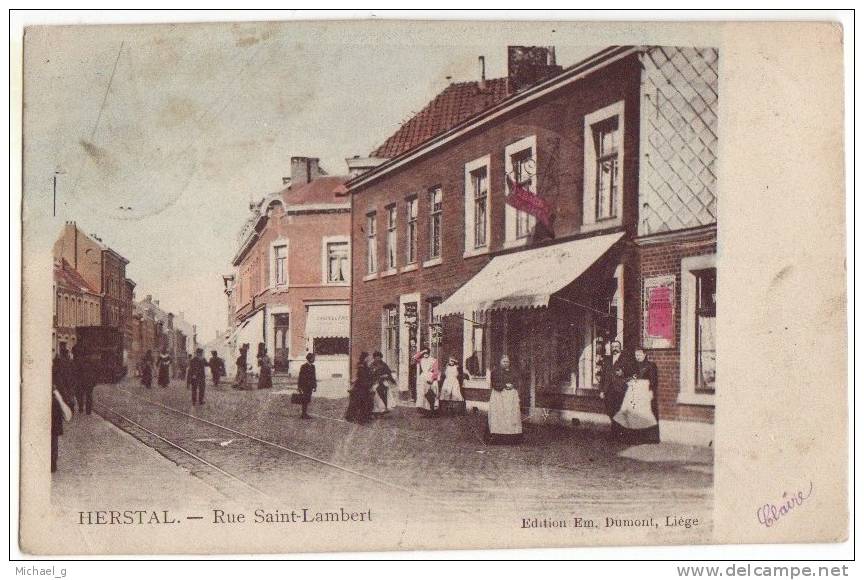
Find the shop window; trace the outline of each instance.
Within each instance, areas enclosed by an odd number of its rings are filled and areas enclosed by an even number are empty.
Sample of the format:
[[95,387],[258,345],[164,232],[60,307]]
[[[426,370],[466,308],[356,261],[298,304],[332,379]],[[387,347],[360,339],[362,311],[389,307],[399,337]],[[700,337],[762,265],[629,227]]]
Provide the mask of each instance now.
[[695,392],[700,393],[715,393],[716,360],[715,339],[716,304],[716,269],[693,271],[696,286],[695,315]]
[[387,261],[386,266],[388,270],[392,270],[396,268],[397,264],[397,260],[396,256],[397,250],[397,209],[395,204],[387,206],[387,227],[386,250],[386,257]]
[[377,245],[376,212],[370,212],[366,218],[367,257],[367,274],[374,274],[378,271],[377,258]]
[[318,337],[313,339],[313,352],[317,355],[349,355],[349,338],[345,337]]
[[443,206],[443,193],[441,187],[435,187],[429,191],[429,259],[433,260],[441,257],[442,247]]
[[382,312],[382,338],[381,342],[384,359],[390,368],[396,372],[398,359],[399,337],[399,317],[398,306],[394,305],[387,305]]
[[489,366],[489,357],[488,334],[487,315],[486,311],[480,311],[472,313],[472,320],[465,322],[467,332],[466,349],[465,347],[466,357],[464,369],[472,378],[487,376],[487,370]]
[[427,331],[428,343],[430,350],[431,356],[440,360],[441,352],[441,347],[443,335],[443,328],[441,316],[435,314],[435,309],[440,303],[440,299],[431,299],[428,301],[427,316]]
[[416,196],[406,198],[407,237],[406,258],[406,264],[412,264],[417,262],[417,235],[418,227],[417,223],[418,215],[418,200]]
[[706,255],[685,258],[681,260],[681,318],[680,327],[681,339],[680,388],[678,400],[681,404],[713,405],[716,391],[716,295],[717,282],[716,255]]

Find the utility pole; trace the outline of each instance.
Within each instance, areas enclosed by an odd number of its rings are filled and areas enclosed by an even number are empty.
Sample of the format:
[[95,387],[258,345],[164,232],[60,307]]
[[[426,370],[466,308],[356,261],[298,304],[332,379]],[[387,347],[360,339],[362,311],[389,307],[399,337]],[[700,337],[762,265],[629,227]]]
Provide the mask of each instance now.
[[66,173],[60,169],[54,171],[53,178],[53,216],[56,217],[56,206],[57,184],[57,176]]

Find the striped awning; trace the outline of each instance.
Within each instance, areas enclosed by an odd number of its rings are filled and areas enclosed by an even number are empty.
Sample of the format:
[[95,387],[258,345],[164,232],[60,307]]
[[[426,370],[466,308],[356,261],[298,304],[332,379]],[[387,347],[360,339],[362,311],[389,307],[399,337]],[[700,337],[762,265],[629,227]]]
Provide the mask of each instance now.
[[591,237],[517,252],[495,257],[478,273],[435,309],[435,314],[443,316],[489,310],[548,306],[550,297],[575,280],[603,256],[624,234],[619,232]]

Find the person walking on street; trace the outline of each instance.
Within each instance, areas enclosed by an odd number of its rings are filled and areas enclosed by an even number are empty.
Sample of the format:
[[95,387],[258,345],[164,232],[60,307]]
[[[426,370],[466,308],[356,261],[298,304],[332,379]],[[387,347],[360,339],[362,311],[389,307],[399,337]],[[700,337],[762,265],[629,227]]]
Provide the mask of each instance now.
[[247,370],[247,357],[249,345],[245,343],[240,346],[240,353],[235,362],[237,368],[235,381],[232,388],[240,390],[246,390]]
[[491,373],[491,390],[488,412],[487,441],[491,443],[515,444],[521,441],[522,433],[521,415],[518,391],[518,382],[517,375],[511,367],[509,358],[506,354],[501,357],[500,367],[493,369]]
[[70,399],[64,397],[63,392],[66,388],[62,383],[68,380],[68,368],[64,368],[68,360],[65,345],[62,345],[60,351],[53,361],[52,368],[52,391],[51,400],[52,404],[51,417],[51,450],[50,461],[52,474],[57,470],[59,450],[59,438],[63,433],[63,422],[71,420],[72,411],[67,403]]
[[77,344],[72,349],[73,356],[71,377],[75,387],[78,413],[85,413],[88,415],[92,414],[93,393],[95,386],[92,369],[84,358],[82,350]]
[[298,391],[302,397],[301,406],[302,409],[301,418],[310,418],[307,412],[309,403],[311,402],[312,393],[317,389],[317,381],[315,365],[315,354],[310,352],[306,356],[306,362],[300,368],[298,380]]
[[54,386],[58,389],[64,400],[74,406],[75,392],[72,363],[69,351],[68,352],[65,343],[60,345],[58,351],[53,360],[52,371],[52,378]]
[[143,359],[141,362],[141,381],[142,385],[149,389],[152,387],[153,370],[153,362],[152,353],[149,349],[145,354]]
[[258,352],[259,376],[258,385],[257,389],[268,389],[272,387],[272,364],[265,345],[263,343],[259,343]]
[[167,388],[170,380],[170,372],[171,358],[167,352],[167,348],[163,348],[158,358],[157,364],[158,366],[158,382],[161,388]]
[[372,406],[371,403],[371,393],[372,385],[371,374],[368,365],[368,361],[369,353],[364,351],[360,353],[355,372],[355,380],[353,385],[349,392],[349,403],[345,418],[348,421],[362,424],[368,422],[371,417]]
[[211,350],[211,357],[208,362],[208,365],[210,369],[214,388],[218,388],[222,376],[225,376],[225,367],[224,360],[219,357],[216,350]]
[[373,408],[372,412],[376,415],[382,415],[390,412],[389,403],[396,400],[396,395],[390,392],[395,387],[396,382],[392,375],[392,371],[383,359],[383,354],[376,350],[373,354],[373,360],[369,367],[372,386]]
[[438,382],[440,375],[438,361],[432,357],[428,348],[424,348],[415,356],[415,363],[417,368],[418,384],[415,405],[426,417],[433,417],[436,413],[439,394],[439,386]]
[[206,382],[206,370],[207,362],[203,355],[203,349],[197,347],[195,355],[191,360],[187,372],[187,386],[191,387],[192,399],[192,404],[203,405]]

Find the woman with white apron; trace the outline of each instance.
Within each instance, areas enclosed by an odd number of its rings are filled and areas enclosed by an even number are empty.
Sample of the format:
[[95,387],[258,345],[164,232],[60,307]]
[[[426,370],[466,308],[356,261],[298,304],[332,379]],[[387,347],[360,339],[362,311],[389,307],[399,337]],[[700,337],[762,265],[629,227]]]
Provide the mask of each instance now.
[[501,357],[500,367],[492,370],[491,377],[491,391],[488,410],[487,442],[494,444],[514,444],[520,442],[522,438],[522,425],[518,391],[517,376],[511,367],[509,358],[506,354]]
[[442,373],[440,393],[440,407],[442,414],[453,415],[465,414],[465,404],[461,389],[464,375],[461,368],[458,363],[456,357],[451,355]]
[[429,349],[424,348],[416,355],[415,360],[417,367],[417,394],[415,404],[420,411],[428,416],[433,416],[437,408],[439,393],[439,389],[438,380],[440,376],[437,359],[431,357]]

